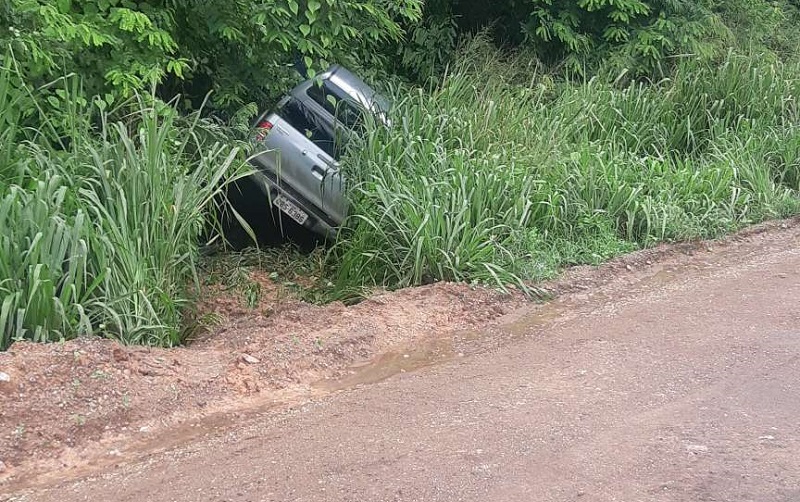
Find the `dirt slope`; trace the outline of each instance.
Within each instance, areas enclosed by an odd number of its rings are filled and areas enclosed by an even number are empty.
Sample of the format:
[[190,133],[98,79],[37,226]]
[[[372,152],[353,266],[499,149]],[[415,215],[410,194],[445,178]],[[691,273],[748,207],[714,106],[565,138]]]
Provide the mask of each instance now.
[[98,462],[97,456],[108,458],[108,453],[172,442],[171,429],[192,420],[206,419],[212,421],[218,416],[315,394],[309,384],[323,379],[341,377],[351,366],[400,343],[409,343],[421,337],[483,325],[521,304],[521,298],[455,284],[442,284],[381,295],[350,308],[337,304],[321,307],[296,302],[269,318],[253,314],[235,319],[206,338],[186,348],[162,349],[123,346],[112,341],[92,338],[47,345],[17,342],[7,353],[0,353],[0,369],[9,379],[0,383],[0,483],[29,482],[35,474],[56,469],[79,469]]
[[[642,252],[597,270],[575,269],[550,287],[562,296],[546,306],[525,306],[488,328],[486,322],[520,305],[520,300],[462,286],[439,286],[397,293],[355,307],[301,308],[300,313],[224,333],[188,350],[168,351],[122,348],[109,342],[83,341],[57,350],[25,345],[0,359],[0,369],[12,377],[0,395],[0,417],[6,436],[2,451],[16,460],[7,463],[6,497],[13,500],[531,500],[800,500],[800,389],[800,250],[800,226],[787,223],[769,225],[722,243],[704,243]],[[82,382],[72,392],[80,397],[83,381],[107,385],[107,393],[66,402],[96,413],[97,423],[76,419],[59,445],[14,437],[13,420],[25,417],[45,435],[60,428],[45,425],[70,415],[61,407],[66,367]],[[293,335],[311,344],[307,353],[289,355]],[[50,376],[40,362],[52,362],[59,377],[50,388],[38,384]],[[55,452],[63,465],[43,473],[44,455]],[[105,366],[84,366],[82,354],[102,354]],[[102,477],[56,486],[69,478],[105,471]],[[158,397],[121,403],[121,395]],[[69,435],[85,426],[95,434]],[[364,361],[372,354],[384,354],[371,364]],[[55,391],[51,400],[39,387]]]

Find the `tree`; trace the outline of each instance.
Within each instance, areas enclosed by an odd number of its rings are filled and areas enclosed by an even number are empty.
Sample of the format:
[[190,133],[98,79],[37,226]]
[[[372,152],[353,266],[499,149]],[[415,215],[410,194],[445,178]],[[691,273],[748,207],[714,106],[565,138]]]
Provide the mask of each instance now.
[[292,63],[299,58],[313,71],[333,61],[351,62],[388,41],[396,41],[403,37],[402,22],[414,22],[421,17],[422,0],[20,0],[0,0],[0,25],[10,27],[0,38],[10,48],[27,78],[39,83],[73,72],[81,75],[87,93],[105,95],[111,100],[157,84],[168,98],[173,92],[184,92],[201,99],[207,91],[215,90],[214,107],[229,111],[252,101],[263,101],[283,91]]
[[689,54],[709,56],[714,50],[713,41],[726,36],[724,28],[710,0],[506,0],[495,2],[486,2],[482,0],[453,0],[439,3],[441,12],[446,12],[457,20],[462,31],[473,31],[490,28],[498,44],[506,46],[525,46],[533,48],[542,60],[554,63],[565,63],[574,70],[582,71],[587,62],[603,60],[610,58],[619,60],[619,64],[635,72],[650,73],[657,69],[671,56]]

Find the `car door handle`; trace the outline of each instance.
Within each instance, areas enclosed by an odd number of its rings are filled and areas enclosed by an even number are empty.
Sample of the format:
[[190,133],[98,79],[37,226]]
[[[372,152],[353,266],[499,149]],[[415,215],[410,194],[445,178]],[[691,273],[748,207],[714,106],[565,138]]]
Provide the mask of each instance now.
[[317,165],[313,165],[311,169],[312,174],[316,177],[321,180],[324,179],[328,172],[328,170],[324,169],[321,167]]

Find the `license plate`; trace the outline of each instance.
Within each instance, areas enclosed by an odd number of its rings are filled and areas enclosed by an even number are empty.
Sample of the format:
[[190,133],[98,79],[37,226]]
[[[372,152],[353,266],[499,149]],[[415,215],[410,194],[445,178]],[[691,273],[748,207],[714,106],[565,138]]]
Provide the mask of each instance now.
[[308,214],[302,210],[286,198],[282,196],[279,196],[274,199],[273,204],[283,212],[299,224],[302,225],[308,220]]

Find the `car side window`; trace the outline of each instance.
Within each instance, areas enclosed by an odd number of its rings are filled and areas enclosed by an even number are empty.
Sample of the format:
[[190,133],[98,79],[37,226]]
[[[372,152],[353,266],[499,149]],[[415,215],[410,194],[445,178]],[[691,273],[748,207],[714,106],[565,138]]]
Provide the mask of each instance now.
[[280,109],[280,115],[294,128],[303,134],[330,156],[334,156],[335,150],[335,141],[328,133],[312,121],[309,114],[303,110],[302,105],[292,98]]
[[349,128],[353,128],[357,126],[361,123],[363,118],[361,110],[345,97],[343,92],[326,81],[320,85],[316,83],[312,84],[307,91],[307,94],[315,101],[322,106],[338,120]]

